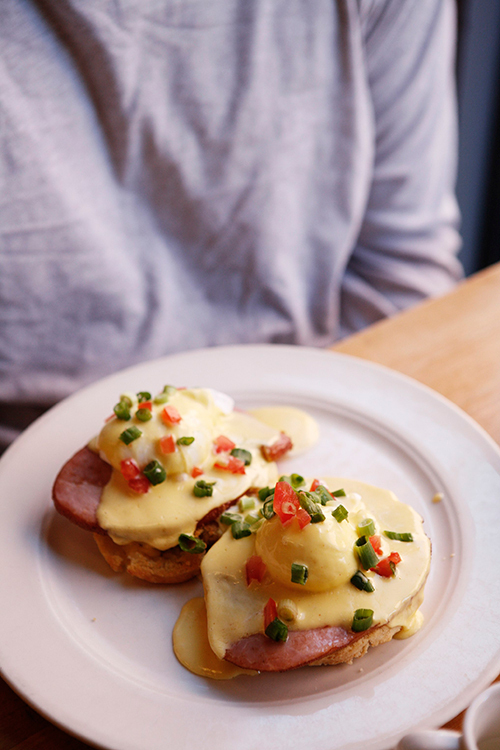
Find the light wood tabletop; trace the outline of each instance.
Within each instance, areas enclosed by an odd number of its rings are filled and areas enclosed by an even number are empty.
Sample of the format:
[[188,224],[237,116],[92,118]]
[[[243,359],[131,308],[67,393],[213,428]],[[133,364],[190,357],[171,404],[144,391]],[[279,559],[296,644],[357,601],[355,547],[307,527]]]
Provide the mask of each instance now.
[[[411,310],[374,325],[334,346],[332,350],[345,353],[383,364],[408,375],[438,391],[459,406],[479,423],[496,441],[500,444],[500,263],[464,281],[451,293],[439,299],[425,302]],[[73,738],[51,724],[29,707],[0,679],[0,750],[81,750],[89,746]],[[447,724],[448,728],[460,729],[462,717],[457,716]]]

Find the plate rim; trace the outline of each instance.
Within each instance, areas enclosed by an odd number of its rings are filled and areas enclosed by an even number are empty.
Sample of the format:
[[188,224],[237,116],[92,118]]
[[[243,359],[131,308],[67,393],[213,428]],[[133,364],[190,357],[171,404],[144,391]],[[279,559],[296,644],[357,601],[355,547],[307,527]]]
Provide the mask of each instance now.
[[[222,356],[230,352],[232,356],[237,356],[240,351],[250,352],[256,355],[262,352],[269,353],[270,351],[283,353],[287,351],[304,355],[310,354],[331,357],[340,361],[350,361],[356,367],[369,371],[377,371],[390,378],[406,383],[412,389],[416,388],[429,397],[442,403],[445,408],[450,409],[463,421],[464,421],[489,449],[500,463],[500,449],[491,436],[469,415],[446,397],[407,375],[378,363],[348,354],[327,350],[321,350],[285,345],[250,345],[214,347],[166,356],[135,364],[116,372],[88,385],[67,397],[47,411],[34,423],[28,427],[0,459],[0,484],[2,480],[4,468],[10,461],[9,457],[22,448],[31,438],[34,431],[41,429],[54,418],[54,414],[64,413],[72,403],[106,384],[112,383],[115,378],[130,375],[143,369],[155,369],[175,359],[182,360],[192,357],[204,357],[208,351],[210,357],[218,355]],[[28,691],[23,690],[16,680],[12,680],[2,668],[1,673],[3,678],[22,699],[34,706],[41,715],[70,734],[87,743],[99,747],[107,748],[113,745],[102,744],[98,739],[74,731],[74,728],[45,711],[43,706],[34,703]],[[477,684],[484,686],[498,674],[498,666],[491,665],[490,674],[483,673],[479,679],[469,685],[470,694],[464,697],[464,707],[477,692]],[[441,713],[446,713],[444,708]]]

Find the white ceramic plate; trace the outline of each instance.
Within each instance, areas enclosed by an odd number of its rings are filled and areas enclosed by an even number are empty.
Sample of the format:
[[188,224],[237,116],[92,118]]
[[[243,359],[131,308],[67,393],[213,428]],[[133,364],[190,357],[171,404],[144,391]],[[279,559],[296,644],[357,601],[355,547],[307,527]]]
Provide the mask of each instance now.
[[[191,749],[202,746],[210,750],[274,750],[278,747],[314,750],[391,748],[410,728],[440,725],[457,713],[500,672],[500,578],[498,574],[498,530],[500,526],[500,452],[486,434],[457,408],[428,389],[396,373],[357,359],[322,351],[282,346],[252,346],[210,349],[165,358],[122,371],[66,399],[31,426],[0,461],[0,521],[3,535],[0,550],[0,655],[3,675],[23,698],[51,720],[86,741],[115,750]],[[198,581],[175,587],[156,587],[112,573],[97,552],[91,537],[56,514],[51,507],[51,485],[61,465],[97,432],[119,393],[128,390],[158,390],[166,383],[210,386],[231,394],[243,408],[275,403],[295,405],[307,410],[320,422],[321,440],[311,453],[283,463],[283,469],[309,475],[328,474],[352,477],[392,489],[421,513],[433,545],[433,561],[424,604],[425,627],[413,638],[380,646],[349,666],[305,668],[289,673],[215,682],[191,675],[178,664],[171,650],[171,632],[183,601],[201,591]],[[437,491],[445,493],[441,503],[431,503]]]

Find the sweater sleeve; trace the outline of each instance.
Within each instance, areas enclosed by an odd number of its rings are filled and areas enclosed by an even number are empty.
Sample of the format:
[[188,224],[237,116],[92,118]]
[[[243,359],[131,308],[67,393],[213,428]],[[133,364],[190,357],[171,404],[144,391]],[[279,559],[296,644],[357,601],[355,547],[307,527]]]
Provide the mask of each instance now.
[[343,280],[341,299],[341,334],[345,335],[407,307],[426,297],[444,294],[462,277],[462,270],[457,255],[460,245],[458,230],[459,212],[454,192],[457,152],[457,122],[454,63],[455,51],[455,0],[372,0],[371,3],[360,2],[366,68],[373,112],[375,145],[372,183],[360,232]]

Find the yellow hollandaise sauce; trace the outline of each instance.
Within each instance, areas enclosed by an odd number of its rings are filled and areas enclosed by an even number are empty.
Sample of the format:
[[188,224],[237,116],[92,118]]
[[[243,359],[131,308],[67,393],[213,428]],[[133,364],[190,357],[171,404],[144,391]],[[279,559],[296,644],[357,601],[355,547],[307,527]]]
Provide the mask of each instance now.
[[307,450],[319,440],[319,430],[317,422],[313,417],[302,410],[295,407],[287,406],[266,406],[254,409],[251,409],[249,413],[255,418],[276,430],[285,432],[288,436],[293,436],[292,440],[293,446],[288,455],[292,457]]
[[[159,550],[166,550],[178,544],[180,535],[193,536],[198,521],[213,509],[238,498],[251,487],[262,487],[277,480],[277,470],[275,462],[264,459],[261,448],[275,445],[280,438],[281,430],[262,421],[248,413],[234,410],[234,401],[223,393],[203,388],[181,389],[166,386],[162,393],[153,398],[149,393],[123,394],[115,408],[115,414],[105,425],[91,445],[113,468],[111,479],[103,490],[97,514],[99,524],[117,544],[125,545],[132,541],[145,543]],[[308,423],[311,418],[303,412],[303,422]]]
[[213,679],[223,680],[232,678],[241,674],[255,675],[257,672],[240,668],[215,656],[208,641],[205,601],[201,596],[188,600],[182,609],[173,631],[173,647],[177,658],[182,665],[195,674]]
[[[234,643],[252,634],[265,632],[264,610],[270,599],[276,604],[277,614],[289,630],[306,630],[331,625],[340,626],[348,631],[354,629],[354,616],[357,611],[371,611],[369,627],[389,623],[393,627],[401,627],[400,637],[407,637],[417,631],[424,619],[417,611],[422,602],[425,581],[429,570],[431,555],[430,541],[424,532],[421,518],[411,507],[399,501],[392,492],[357,481],[343,478],[324,478],[321,485],[330,492],[343,490],[345,495],[316,502],[317,494],[308,492],[295,517],[290,507],[282,506],[292,515],[291,519],[277,513],[261,522],[257,531],[243,538],[235,538],[229,529],[209,551],[201,564],[206,599],[208,638],[212,651],[220,660]],[[367,569],[358,550],[359,540],[370,545],[373,557]],[[249,580],[249,560],[254,567],[257,559],[259,574]],[[312,514],[308,522],[300,511],[305,509]],[[295,494],[302,496],[299,487]],[[360,580],[365,588],[358,588]]]

